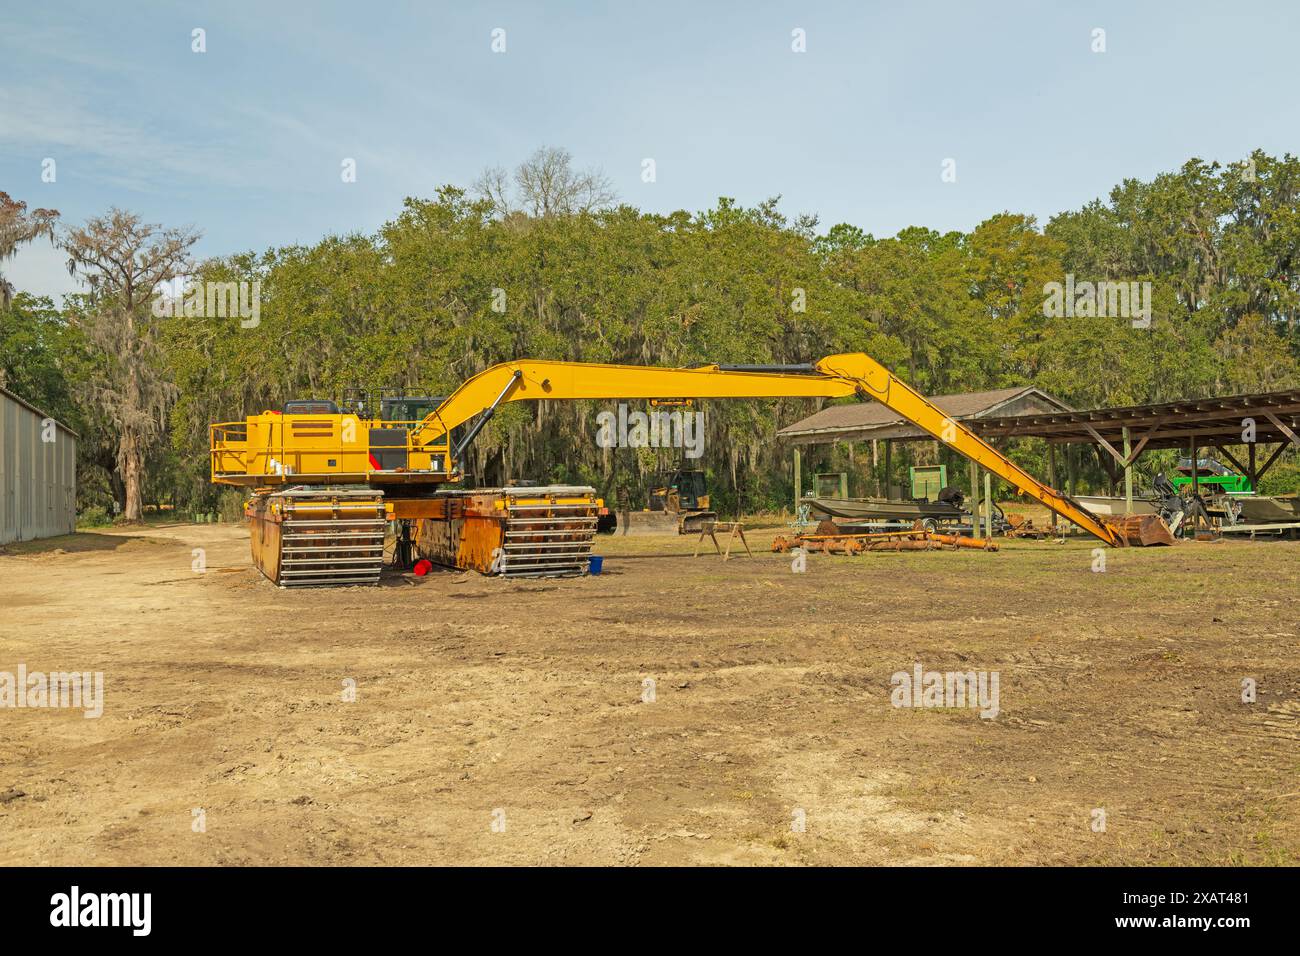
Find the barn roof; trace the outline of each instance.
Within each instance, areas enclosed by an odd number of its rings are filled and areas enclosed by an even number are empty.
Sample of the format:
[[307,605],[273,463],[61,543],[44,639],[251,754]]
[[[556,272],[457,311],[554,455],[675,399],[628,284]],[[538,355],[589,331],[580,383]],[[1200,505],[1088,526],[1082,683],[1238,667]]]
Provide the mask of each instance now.
[[[878,439],[908,440],[931,438],[930,434],[906,421],[897,413],[874,401],[829,406],[806,418],[780,429],[778,436],[797,444]],[[933,396],[928,399],[953,420],[962,420],[1030,414],[1047,414],[1072,410],[1063,402],[1032,385],[992,390]]]
[[20,406],[35,414],[43,419],[50,419],[59,428],[76,438],[80,437],[75,431],[60,421],[49,416],[43,411],[2,385],[0,385],[0,394],[11,399]]

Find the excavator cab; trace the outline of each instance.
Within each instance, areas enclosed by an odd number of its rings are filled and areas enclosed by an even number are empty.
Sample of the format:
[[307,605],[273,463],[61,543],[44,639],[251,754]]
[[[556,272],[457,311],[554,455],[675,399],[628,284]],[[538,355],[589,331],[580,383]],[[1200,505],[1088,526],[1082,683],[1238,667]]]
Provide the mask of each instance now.
[[380,403],[380,417],[387,422],[400,422],[408,428],[412,429],[445,401],[447,397],[411,396],[384,396]]
[[446,399],[438,397],[394,395],[381,395],[378,402],[379,421],[372,424],[368,435],[371,452],[371,463],[379,469],[398,471],[409,467],[408,443],[409,434],[433,411]]
[[334,413],[346,412],[366,420],[376,420],[404,427],[409,431],[422,421],[444,401],[446,397],[434,397],[409,394],[406,388],[394,386],[375,387],[351,386],[343,389],[340,401],[336,404],[332,402],[326,404],[334,406]]

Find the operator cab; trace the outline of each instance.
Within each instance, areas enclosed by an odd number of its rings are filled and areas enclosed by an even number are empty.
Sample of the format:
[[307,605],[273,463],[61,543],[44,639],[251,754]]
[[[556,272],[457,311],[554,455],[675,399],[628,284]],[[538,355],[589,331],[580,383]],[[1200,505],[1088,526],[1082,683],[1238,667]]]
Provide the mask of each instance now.
[[[409,431],[414,428],[445,401],[446,397],[432,396],[384,396],[378,400],[378,418],[384,422],[393,423]],[[352,389],[342,404],[326,399],[296,399],[283,402],[282,415],[326,415],[353,414],[360,418],[371,418],[376,410],[374,398],[362,394],[362,390]]]
[[[412,396],[390,396],[381,398],[380,411],[381,419],[388,422],[405,422],[416,423],[420,422],[445,401],[446,397]],[[413,424],[405,427],[413,428]]]

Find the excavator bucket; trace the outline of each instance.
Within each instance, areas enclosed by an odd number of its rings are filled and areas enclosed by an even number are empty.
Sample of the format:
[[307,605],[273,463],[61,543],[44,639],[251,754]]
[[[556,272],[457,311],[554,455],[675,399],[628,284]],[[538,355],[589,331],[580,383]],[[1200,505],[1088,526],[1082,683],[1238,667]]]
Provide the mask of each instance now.
[[1106,523],[1121,535],[1125,544],[1133,546],[1173,545],[1175,540],[1169,527],[1158,514],[1130,514],[1104,519]]

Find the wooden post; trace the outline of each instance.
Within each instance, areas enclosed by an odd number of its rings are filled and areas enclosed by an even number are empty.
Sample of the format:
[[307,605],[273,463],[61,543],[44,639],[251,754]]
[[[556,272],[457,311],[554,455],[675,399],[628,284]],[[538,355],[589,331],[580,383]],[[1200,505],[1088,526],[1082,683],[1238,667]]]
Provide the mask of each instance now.
[[1256,459],[1256,443],[1252,442],[1248,445],[1249,461],[1248,476],[1251,486],[1251,490],[1257,493],[1257,487],[1258,482],[1257,478]]
[[1124,471],[1126,514],[1131,514],[1133,506],[1133,483],[1130,432],[1128,426],[1122,426],[1122,432],[1124,463]]
[[[1056,467],[1056,445],[1050,442],[1048,444],[1048,483],[1054,490],[1057,486]],[[1055,531],[1057,523],[1057,514],[1053,511],[1049,511],[1050,516],[1049,521],[1050,527]]]
[[969,499],[972,518],[972,537],[979,537],[979,504],[980,500],[979,471],[977,464],[972,460],[968,460],[969,471],[970,493]]
[[1072,498],[1076,492],[1076,481],[1077,477],[1076,458],[1073,444],[1066,444],[1067,484],[1068,493]]
[[985,539],[990,541],[993,535],[992,514],[992,492],[991,473],[985,470],[984,477],[985,521]]
[[[1198,450],[1195,438],[1190,439],[1191,445],[1190,449],[1191,453],[1192,483],[1192,488],[1194,497],[1199,497],[1199,481]],[[1193,524],[1193,529],[1199,527],[1200,521],[1200,513],[1198,508],[1197,517]]]
[[794,474],[793,478],[794,490],[794,518],[798,518],[801,494],[801,455],[800,450],[796,447],[793,453],[793,470]]
[[890,440],[885,440],[884,466],[883,485],[882,497],[889,498],[890,494],[890,483],[892,467],[892,452],[893,442]]

